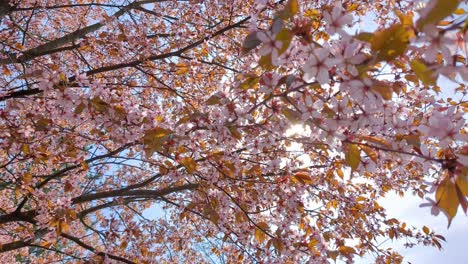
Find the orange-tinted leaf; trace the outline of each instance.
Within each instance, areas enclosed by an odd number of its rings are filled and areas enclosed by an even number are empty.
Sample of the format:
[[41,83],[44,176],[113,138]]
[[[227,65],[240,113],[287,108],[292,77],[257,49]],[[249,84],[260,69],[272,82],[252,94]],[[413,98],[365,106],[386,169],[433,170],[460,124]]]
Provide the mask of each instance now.
[[382,81],[374,81],[374,83],[372,87],[371,88],[373,91],[381,95],[384,100],[391,100],[392,98],[393,89],[390,85],[389,83]]
[[182,159],[181,159],[180,163],[184,166],[189,174],[193,174],[197,169],[197,163],[190,157],[186,157]]
[[91,99],[91,103],[94,108],[96,111],[101,113],[103,112],[107,112],[108,104],[105,102],[99,97],[93,97],[95,98]]
[[365,141],[389,148],[391,148],[391,144],[387,141],[385,139],[373,136],[363,135],[359,135],[358,138]]
[[430,229],[426,226],[422,226],[424,227],[422,228],[424,233],[427,235],[430,233]]
[[207,105],[214,105],[221,104],[220,97],[216,95],[214,95],[210,97],[205,103]]
[[463,195],[468,196],[468,180],[463,177],[457,177],[456,184],[460,190]]
[[307,173],[303,172],[299,172],[293,175],[293,180],[297,182],[299,182],[303,184],[309,184],[313,183],[313,181],[312,179]]
[[256,240],[260,243],[262,243],[266,240],[267,236],[264,231],[266,231],[268,230],[268,226],[265,222],[261,222],[256,225],[259,227],[256,227],[254,236]]
[[450,227],[451,221],[456,214],[459,205],[459,201],[457,195],[456,185],[448,178],[441,182],[441,184],[437,187],[436,194],[436,198],[437,206],[444,211],[448,218]]
[[376,163],[378,162],[377,154],[372,148],[362,145],[360,145],[360,147],[373,162]]
[[338,249],[338,251],[342,254],[348,255],[351,254],[355,254],[356,252],[354,248],[347,246],[340,246]]

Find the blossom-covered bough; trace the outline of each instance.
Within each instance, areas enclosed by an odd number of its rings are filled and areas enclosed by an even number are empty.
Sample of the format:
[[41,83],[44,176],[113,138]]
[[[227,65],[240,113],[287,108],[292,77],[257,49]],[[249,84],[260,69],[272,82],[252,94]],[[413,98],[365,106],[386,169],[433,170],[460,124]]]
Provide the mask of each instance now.
[[[466,213],[468,206],[468,151],[465,116],[468,106],[466,99],[467,65],[467,14],[465,1],[431,0],[422,6],[414,1],[203,0],[193,1],[162,0],[100,1],[0,0],[0,145],[0,262],[5,263],[104,263],[327,263],[339,259],[350,263],[367,254],[378,263],[400,263],[403,257],[380,243],[386,239],[404,239],[408,246],[419,244],[440,247],[443,238],[428,227],[412,227],[386,213],[377,201],[390,192],[413,193],[428,200],[434,214],[442,211],[451,222],[459,207]],[[377,29],[366,31],[364,24],[372,20]]]

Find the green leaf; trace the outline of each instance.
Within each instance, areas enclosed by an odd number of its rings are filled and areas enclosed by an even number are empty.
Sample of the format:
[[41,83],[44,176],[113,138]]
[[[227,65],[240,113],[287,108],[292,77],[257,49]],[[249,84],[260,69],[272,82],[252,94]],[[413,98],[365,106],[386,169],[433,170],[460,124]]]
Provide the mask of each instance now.
[[405,52],[408,46],[410,37],[414,34],[411,27],[405,26],[401,24],[394,24],[388,28],[380,31],[376,32],[371,41],[371,47],[372,51],[377,53],[377,59],[387,61],[391,61]]
[[299,123],[301,119],[301,114],[299,112],[291,110],[291,109],[284,107],[281,111],[284,116],[292,123]]
[[278,51],[278,55],[280,55],[284,53],[287,49],[288,48],[293,37],[293,35],[290,30],[283,28],[278,33],[276,38],[277,40],[282,42],[282,46],[281,47]]
[[355,36],[356,39],[366,42],[371,42],[374,36],[374,34],[369,32],[362,32]]
[[254,76],[247,77],[244,82],[241,83],[239,87],[240,88],[243,90],[248,90],[254,88],[258,85],[260,78],[256,76],[252,75]]
[[296,0],[289,0],[284,9],[278,13],[277,17],[284,19],[289,19],[293,17],[299,10],[298,1]]
[[435,85],[436,83],[437,78],[432,70],[430,70],[422,60],[418,59],[414,59],[410,64],[411,68],[421,81],[426,85]]

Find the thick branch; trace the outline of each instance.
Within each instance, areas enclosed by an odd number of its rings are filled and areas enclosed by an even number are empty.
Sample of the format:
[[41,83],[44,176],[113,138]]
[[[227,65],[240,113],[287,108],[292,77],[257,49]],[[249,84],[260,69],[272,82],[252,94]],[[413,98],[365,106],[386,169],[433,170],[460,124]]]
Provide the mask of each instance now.
[[12,8],[9,4],[9,0],[0,0],[0,18],[8,14],[12,9]]
[[[0,60],[0,64],[4,64],[24,62],[26,61],[42,55],[52,53],[50,52],[54,50],[69,43],[74,43],[76,40],[84,37],[88,34],[96,31],[106,25],[102,22],[98,22],[83,28],[78,29],[72,32],[61,37],[43,44],[31,49],[24,51],[22,56],[16,57],[12,57],[8,59],[4,59]],[[143,4],[155,1],[140,1],[138,2],[134,2],[128,5],[123,7],[117,12],[113,15],[116,19],[123,15],[128,11],[142,4]],[[4,6],[4,2],[6,2],[6,6],[10,8],[8,4],[8,0],[0,0],[0,18],[3,12],[9,12],[10,9],[6,10]]]
[[28,246],[29,246],[29,243],[21,240],[20,241],[16,241],[5,244],[0,245],[0,253],[3,253],[14,250]]
[[[169,194],[186,190],[190,190],[198,188],[198,184],[187,184],[182,186],[171,187],[159,190],[129,190],[125,188],[83,195],[73,198],[72,201],[73,204],[78,204],[91,201],[108,198],[120,197],[143,198],[155,198],[164,196]],[[16,211],[9,214],[0,215],[0,224],[20,221],[32,223],[36,223],[35,218],[37,214],[37,210],[29,210],[31,211],[22,212]]]
[[[111,71],[137,66],[145,61],[160,60],[171,57],[176,56],[180,56],[185,52],[189,50],[198,46],[204,42],[224,33],[245,23],[251,17],[246,17],[238,22],[227,26],[219,30],[213,34],[205,37],[182,48],[178,50],[162,54],[154,55],[148,57],[144,59],[138,60],[117,64],[102,67],[87,71],[84,73],[88,76]],[[32,89],[22,90],[13,92],[0,98],[0,102],[12,98],[19,98],[27,96],[41,93],[43,91],[37,88]],[[69,83],[73,83],[77,76],[71,76],[68,80]]]
[[29,210],[31,211],[24,212],[20,212],[16,211],[12,213],[3,215],[0,215],[0,224],[3,224],[11,222],[20,221],[32,223],[34,224],[36,222],[34,219],[37,214],[38,213],[34,210]]
[[72,202],[75,204],[106,198],[121,197],[159,197],[167,195],[176,192],[187,190],[191,190],[197,188],[199,184],[187,184],[175,187],[171,187],[160,190],[136,190],[122,191],[121,189],[117,190],[106,191],[102,192],[84,195],[72,199]]
[[133,264],[137,264],[134,262],[129,260],[122,257],[111,254],[109,254],[102,252],[97,252],[96,249],[90,246],[82,241],[78,238],[68,234],[64,233],[62,233],[61,236],[70,240],[82,247],[90,251],[95,253],[100,256],[104,257],[106,256],[109,258],[120,261],[126,263]]

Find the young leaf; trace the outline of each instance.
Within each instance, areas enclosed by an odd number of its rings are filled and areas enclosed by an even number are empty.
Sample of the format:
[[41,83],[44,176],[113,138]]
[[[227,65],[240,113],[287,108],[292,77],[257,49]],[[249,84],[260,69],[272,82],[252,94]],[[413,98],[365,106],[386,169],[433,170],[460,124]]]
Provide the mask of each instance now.
[[436,191],[436,198],[437,206],[444,211],[449,221],[448,226],[450,226],[452,219],[456,215],[459,204],[459,200],[457,194],[456,185],[448,178],[441,182]]
[[361,162],[360,157],[360,151],[357,145],[353,144],[350,144],[349,143],[347,152],[345,154],[345,161],[348,166],[350,166],[353,171],[356,170],[360,163]]
[[417,22],[417,26],[421,31],[427,24],[436,24],[440,21],[454,12],[457,8],[461,0],[430,0],[427,4],[423,10],[424,14],[422,14],[420,18]]

